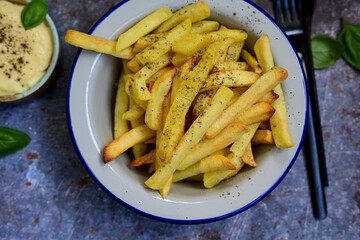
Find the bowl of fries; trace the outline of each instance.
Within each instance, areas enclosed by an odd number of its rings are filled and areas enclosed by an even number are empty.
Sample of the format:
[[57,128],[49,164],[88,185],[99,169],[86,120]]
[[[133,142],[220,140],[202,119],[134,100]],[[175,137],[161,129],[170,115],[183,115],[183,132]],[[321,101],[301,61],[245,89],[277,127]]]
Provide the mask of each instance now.
[[69,29],[64,40],[68,43],[81,48],[75,59],[68,87],[68,123],[75,147],[85,167],[96,182],[117,201],[143,215],[163,221],[178,223],[199,223],[219,220],[244,211],[260,201],[278,185],[293,165],[301,146],[306,125],[307,99],[305,80],[300,61],[285,34],[270,16],[253,3],[245,1],[189,1],[187,6],[181,1],[158,0],[150,2],[143,0],[133,0],[120,3],[99,20],[88,34]]

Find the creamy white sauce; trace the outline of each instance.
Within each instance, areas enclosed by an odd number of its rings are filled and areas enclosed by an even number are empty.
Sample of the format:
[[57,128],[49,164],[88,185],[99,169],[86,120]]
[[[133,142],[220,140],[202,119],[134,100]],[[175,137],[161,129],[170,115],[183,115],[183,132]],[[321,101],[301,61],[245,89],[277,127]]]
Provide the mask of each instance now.
[[26,31],[22,26],[20,17],[23,6],[10,3],[6,1],[0,0],[0,96],[5,96],[17,94],[28,90],[41,80],[50,64],[53,52],[53,42],[51,30],[45,22],[34,28]]

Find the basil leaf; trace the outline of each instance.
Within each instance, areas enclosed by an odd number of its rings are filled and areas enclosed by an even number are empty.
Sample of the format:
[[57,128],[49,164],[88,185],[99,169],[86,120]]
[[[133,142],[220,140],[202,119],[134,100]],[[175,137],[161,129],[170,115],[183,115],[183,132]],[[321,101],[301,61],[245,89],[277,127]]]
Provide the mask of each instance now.
[[0,155],[7,155],[15,152],[23,148],[27,145],[28,145],[31,140],[27,134],[23,132],[13,129],[4,127],[0,127]]
[[350,24],[347,20],[343,18],[344,23],[345,21],[345,26],[338,35],[338,40],[342,42],[345,47],[345,50],[343,54],[343,58],[353,67],[359,70],[360,70],[360,25]]
[[39,25],[43,22],[46,17],[48,10],[48,6],[46,2],[46,0],[44,4],[44,0],[35,0],[26,5],[23,9],[21,15],[21,20],[23,27],[27,30],[28,30],[35,27]]
[[326,35],[312,35],[311,38],[311,45],[314,67],[316,69],[324,68],[329,66],[336,62],[342,55],[344,51],[344,47],[342,43],[336,39]]

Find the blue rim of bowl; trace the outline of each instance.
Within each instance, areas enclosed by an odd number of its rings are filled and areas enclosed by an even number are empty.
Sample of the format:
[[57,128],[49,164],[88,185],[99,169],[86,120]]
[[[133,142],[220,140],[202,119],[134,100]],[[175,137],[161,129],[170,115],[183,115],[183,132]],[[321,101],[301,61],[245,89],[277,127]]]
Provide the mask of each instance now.
[[22,99],[32,94],[42,87],[49,79],[54,71],[59,60],[60,52],[60,42],[58,32],[55,24],[49,15],[48,13],[46,16],[46,22],[50,28],[53,39],[53,44],[54,48],[53,53],[50,64],[45,74],[40,80],[39,82],[29,89],[21,93],[19,93],[15,95],[10,96],[6,96],[4,97],[9,97],[9,101],[3,101],[4,103],[9,102],[9,103],[17,101]]
[[[146,217],[160,221],[169,223],[184,224],[197,224],[213,222],[233,216],[250,208],[263,199],[275,189],[288,173],[293,165],[299,153],[302,146],[307,125],[309,103],[306,79],[300,59],[293,45],[285,33],[271,16],[258,6],[255,4],[247,0],[242,0],[254,7],[268,18],[279,30],[283,34],[290,44],[297,58],[299,66],[302,72],[304,89],[306,105],[304,126],[301,139],[298,147],[290,163],[284,172],[270,188],[256,199],[241,208],[226,214],[219,216],[205,219],[187,220],[171,219],[158,216],[147,213],[134,207],[125,202],[116,196],[104,186],[91,170],[87,164],[80,151],[77,144],[72,127],[70,112],[70,95],[72,78],[79,57],[83,49],[79,49],[73,63],[68,84],[67,101],[67,120],[70,133],[75,149],[83,165],[94,181],[109,195],[118,202],[130,209]],[[132,0],[125,0],[115,6],[99,19],[91,29],[88,34],[93,33],[96,28],[113,12],[123,5]]]

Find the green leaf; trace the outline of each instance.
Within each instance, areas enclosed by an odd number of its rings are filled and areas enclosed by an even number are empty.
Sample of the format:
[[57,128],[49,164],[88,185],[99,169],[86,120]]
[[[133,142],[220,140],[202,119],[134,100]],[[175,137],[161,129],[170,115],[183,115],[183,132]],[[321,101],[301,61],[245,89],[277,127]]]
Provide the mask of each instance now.
[[45,0],[35,0],[26,5],[23,9],[21,15],[21,20],[22,24],[26,30],[28,30],[35,27],[39,25],[43,22],[46,17],[48,10],[48,6]]
[[0,127],[0,155],[7,155],[15,152],[23,148],[27,145],[28,145],[31,140],[27,134],[23,132],[13,129],[4,127]]
[[343,58],[352,66],[357,69],[360,70],[360,25],[350,24],[344,17],[343,20],[345,22],[345,26],[338,35],[338,40],[342,42],[345,47],[345,50],[343,54]]
[[314,67],[316,69],[324,68],[329,66],[336,62],[342,55],[344,51],[344,47],[342,43],[336,39],[326,35],[312,35],[311,38],[311,45]]

